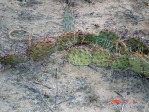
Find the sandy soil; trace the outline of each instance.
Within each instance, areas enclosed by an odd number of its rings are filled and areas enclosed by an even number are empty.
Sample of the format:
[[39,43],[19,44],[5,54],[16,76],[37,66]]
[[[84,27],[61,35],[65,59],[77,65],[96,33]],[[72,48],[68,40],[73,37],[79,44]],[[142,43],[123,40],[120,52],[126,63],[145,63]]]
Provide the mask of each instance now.
[[[112,70],[109,68],[100,68],[93,65],[90,67],[87,66],[83,67],[72,66],[63,56],[68,51],[62,51],[54,54],[40,62],[27,61],[18,65],[13,68],[0,72],[0,112],[72,112],[145,112],[149,112],[149,80],[129,71],[122,71]],[[28,42],[24,41],[13,40],[9,38],[9,32],[16,29],[25,29],[33,34],[32,38],[42,38],[48,35],[59,35],[64,33],[63,23],[63,16],[65,4],[60,0],[0,0],[0,42],[0,56],[3,56],[7,54],[16,52],[21,53],[25,53]],[[149,39],[149,0],[93,0],[91,4],[83,0],[76,1],[76,2],[72,8],[75,22],[74,27],[74,31],[80,30],[97,33],[103,29],[108,29],[116,32],[123,38],[127,38],[132,36]],[[111,100],[117,99],[121,100],[121,96],[116,93],[121,94],[125,100],[129,101],[124,107],[120,104],[111,104]]]

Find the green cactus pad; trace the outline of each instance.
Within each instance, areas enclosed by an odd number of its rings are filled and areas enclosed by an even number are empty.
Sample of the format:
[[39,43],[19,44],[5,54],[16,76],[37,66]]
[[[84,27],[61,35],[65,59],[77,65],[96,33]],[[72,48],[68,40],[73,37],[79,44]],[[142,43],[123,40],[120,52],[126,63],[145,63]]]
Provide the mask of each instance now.
[[136,73],[146,77],[149,77],[149,58],[145,58],[141,56],[136,56],[138,55],[134,56],[131,56],[129,60],[130,66],[130,70],[134,71]]
[[42,41],[35,44],[36,45],[30,46],[27,50],[27,54],[29,58],[35,61],[43,59],[45,57],[50,54],[54,52],[54,48],[52,43],[50,42]]
[[111,67],[115,69],[126,70],[129,68],[129,60],[127,56],[123,55],[121,56],[119,56],[115,57],[113,61],[112,62]]
[[70,33],[66,33],[58,37],[58,43],[57,44],[60,48],[61,46],[61,49],[69,48],[70,47],[74,44],[77,43],[79,34],[81,32],[74,32],[76,33],[72,32],[68,32]]
[[127,48],[123,42],[118,42],[114,44],[109,48],[109,51],[112,53],[118,53],[122,55],[124,55],[128,53],[128,49]]
[[149,50],[146,44],[142,42],[141,41],[134,38],[131,38],[124,41],[124,45],[125,43],[128,48],[130,52],[138,52],[148,55],[149,51]]
[[119,36],[115,34],[116,33],[109,31],[106,30],[102,31],[98,34],[100,35],[94,35],[86,37],[85,36],[82,40],[86,42],[89,42],[98,44],[99,46],[107,49],[111,47],[113,42],[117,41],[118,39],[119,41]]
[[7,65],[14,66],[25,61],[25,60],[24,56],[15,54],[10,54],[12,55],[8,55],[0,58],[0,63],[1,63],[7,66]]
[[103,50],[97,50],[99,51],[94,51],[93,54],[93,64],[94,62],[97,66],[104,67],[105,67],[109,66],[110,60],[111,62],[111,57],[109,53],[107,51]]
[[66,41],[62,41],[58,44],[62,47],[64,48],[62,49],[68,48],[72,46],[79,41],[75,38],[71,37],[71,39],[69,39]]
[[64,9],[63,22],[64,30],[65,32],[72,31],[74,27],[74,21],[72,9],[71,11],[70,8],[66,8]]
[[92,58],[91,53],[87,50],[86,50],[83,48],[76,48],[72,50],[68,53],[68,59],[70,62],[71,63],[74,65],[80,66],[84,66],[88,65],[92,62]]

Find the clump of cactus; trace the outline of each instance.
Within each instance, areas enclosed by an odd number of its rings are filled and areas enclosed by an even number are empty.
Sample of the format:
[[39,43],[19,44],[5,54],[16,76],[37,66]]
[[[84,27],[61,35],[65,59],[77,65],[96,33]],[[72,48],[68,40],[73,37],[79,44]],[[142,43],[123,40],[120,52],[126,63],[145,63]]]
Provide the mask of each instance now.
[[140,41],[140,40],[134,38],[131,38],[124,40],[124,43],[127,47],[130,53],[131,52],[137,52],[142,54],[142,53],[146,55],[148,55],[149,54],[149,50],[146,44],[145,43]]
[[21,55],[15,54],[10,54],[8,55],[7,55],[3,57],[0,58],[0,63],[6,66],[11,66],[12,67],[16,65],[25,61],[25,57]]
[[30,59],[34,60],[35,61],[43,59],[45,57],[50,54],[54,52],[55,48],[54,50],[54,46],[52,42],[48,41],[41,41],[39,42],[38,42],[35,44],[31,46],[27,49],[27,55],[29,58]]
[[[27,48],[27,52],[26,54],[28,58],[33,60],[36,61],[41,60],[45,57],[53,53],[58,50],[69,50],[67,57],[70,63],[77,66],[86,66],[90,64],[90,63],[94,63],[98,66],[102,67],[106,67],[110,66],[115,69],[126,70],[128,69],[133,71],[138,74],[148,77],[149,77],[149,60],[148,53],[149,55],[149,50],[146,44],[134,38],[130,38],[122,40],[120,40],[119,36],[115,33],[107,30],[103,30],[97,35],[88,33],[84,33],[80,31],[76,32],[69,32],[54,38],[50,37],[41,39],[40,41],[36,41],[35,44],[33,44]],[[0,58],[0,63],[4,64],[5,65],[15,66],[15,65],[24,61],[24,58],[21,56],[16,54],[12,54]],[[135,54],[138,53],[137,55]]]
[[111,57],[110,53],[105,50],[101,49],[100,49],[93,51],[92,57],[93,55],[92,60],[93,58],[93,64],[94,62],[97,66],[104,67],[108,67],[111,61]]
[[69,62],[73,64],[74,65],[80,66],[84,66],[89,65],[92,61],[92,57],[90,52],[89,51],[89,50],[82,48],[75,48],[71,50],[68,54],[68,58]]
[[93,35],[86,37],[85,37],[82,39],[83,41],[97,44],[101,47],[107,49],[111,47],[113,43],[117,41],[118,39],[119,41],[119,36],[115,33],[111,31],[105,30],[101,31],[98,35]]
[[134,55],[130,56],[129,61],[130,66],[130,70],[134,71],[136,73],[146,77],[149,77],[149,58],[146,58],[141,56],[137,54],[138,55]]
[[114,56],[112,62],[111,67],[115,69],[126,70],[129,68],[129,60],[127,55],[120,55],[118,56]]

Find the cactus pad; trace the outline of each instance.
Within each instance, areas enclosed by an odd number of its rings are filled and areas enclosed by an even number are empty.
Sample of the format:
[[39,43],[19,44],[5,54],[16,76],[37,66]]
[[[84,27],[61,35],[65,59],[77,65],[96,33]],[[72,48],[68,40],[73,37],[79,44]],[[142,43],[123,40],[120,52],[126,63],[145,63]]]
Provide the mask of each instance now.
[[146,44],[142,42],[141,41],[134,38],[130,38],[124,41],[124,42],[128,48],[130,52],[137,52],[142,53],[148,55],[149,51],[149,50]]
[[113,32],[105,30],[103,31],[102,31],[98,34],[100,35],[94,35],[86,37],[84,39],[85,42],[89,42],[98,44],[100,47],[106,48],[106,49],[111,47],[113,42],[114,42],[118,40],[119,40],[119,36]]
[[84,66],[88,65],[92,62],[91,58],[92,59],[91,53],[87,50],[83,48],[76,48],[72,50],[68,53],[68,59],[73,65]]
[[146,77],[149,77],[149,59],[147,58],[141,57],[143,56],[139,56],[135,55],[137,56],[131,56],[129,60],[130,66],[131,66],[130,69],[136,73]]
[[74,44],[77,43],[79,34],[81,32],[74,32],[76,33],[72,32],[68,32],[70,33],[66,33],[58,37],[58,41],[57,45],[62,47],[61,48],[61,49],[68,48]]
[[74,23],[73,12],[69,9],[71,8],[65,8],[63,17],[63,21],[64,31],[68,32],[66,31],[72,31],[74,27]]
[[123,55],[128,53],[128,50],[126,46],[123,42],[117,42],[113,43],[111,47],[109,49],[110,52],[113,53],[118,53]]
[[1,63],[7,66],[7,65],[12,66],[14,66],[22,62],[24,62],[25,58],[23,56],[15,54],[10,54],[12,55],[8,55],[0,58],[0,63]]
[[97,50],[99,51],[94,51],[93,54],[93,63],[94,63],[98,66],[103,67],[105,67],[109,66],[110,60],[111,62],[111,57],[109,53],[105,50]]
[[29,58],[34,60],[34,61],[43,59],[45,57],[49,54],[53,53],[54,51],[53,44],[51,42],[41,41],[42,42],[37,42],[35,45],[31,46],[27,49],[27,54]]
[[127,56],[123,55],[122,56],[118,56],[115,58],[114,59],[112,62],[112,63],[111,67],[115,69],[126,70],[128,69],[129,65],[129,60]]

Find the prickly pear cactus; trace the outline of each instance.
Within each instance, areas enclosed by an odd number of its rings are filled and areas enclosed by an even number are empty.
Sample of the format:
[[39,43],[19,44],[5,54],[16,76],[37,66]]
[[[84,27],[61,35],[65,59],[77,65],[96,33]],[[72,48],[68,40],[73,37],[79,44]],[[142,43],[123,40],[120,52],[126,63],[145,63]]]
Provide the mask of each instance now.
[[137,55],[134,55],[130,56],[129,60],[130,66],[130,70],[134,71],[136,73],[146,77],[149,77],[149,58],[147,58]]
[[122,55],[114,57],[113,61],[112,62],[111,67],[115,69],[126,70],[129,68],[129,61],[128,56],[124,55]]
[[63,19],[63,23],[64,29],[65,32],[72,31],[74,27],[74,19],[72,10],[68,7],[66,7],[64,11]]
[[69,52],[68,55],[68,59],[70,62],[71,63],[74,65],[80,66],[84,66],[88,65],[92,62],[92,58],[91,53],[87,50],[83,48],[75,48]]
[[2,63],[2,64],[7,66],[7,65],[12,67],[16,65],[25,61],[25,57],[21,55],[13,54],[9,55],[8,55],[0,58],[0,63]]
[[38,42],[34,45],[30,46],[27,50],[27,56],[31,59],[35,61],[43,59],[45,57],[50,54],[54,52],[53,43],[45,41],[40,41],[42,42]]
[[93,57],[93,63],[94,63],[98,66],[102,67],[106,67],[109,66],[110,62],[111,62],[111,58],[110,53],[109,53],[105,50],[96,50],[98,51],[93,51],[93,55],[92,53]]
[[149,54],[149,50],[146,44],[142,42],[141,41],[134,38],[130,38],[126,40],[125,39],[124,44],[126,44],[126,46],[127,46],[129,51],[132,52],[137,52],[142,53],[148,55]]
[[94,43],[99,45],[99,46],[107,49],[111,47],[113,42],[117,41],[118,39],[119,41],[119,36],[113,32],[106,30],[104,30],[100,32],[99,35],[93,35],[89,37],[85,37],[84,36],[83,41],[88,42]]

